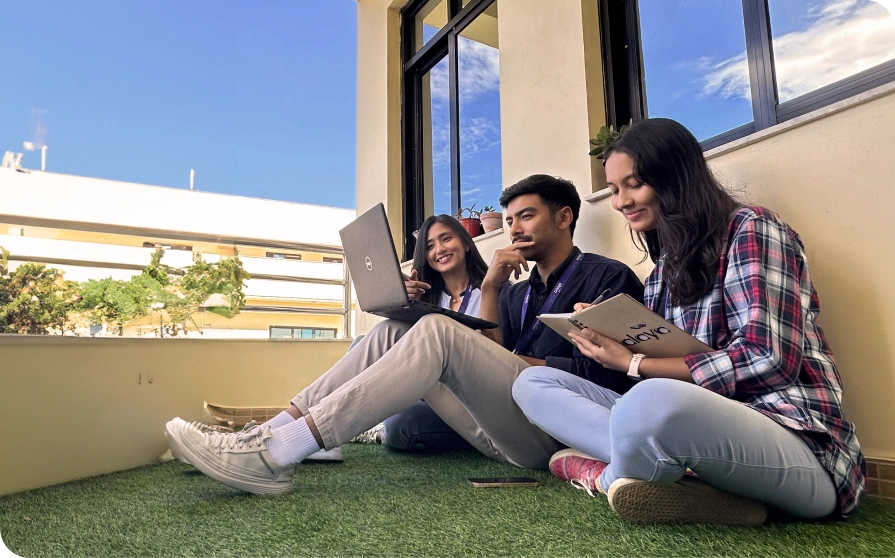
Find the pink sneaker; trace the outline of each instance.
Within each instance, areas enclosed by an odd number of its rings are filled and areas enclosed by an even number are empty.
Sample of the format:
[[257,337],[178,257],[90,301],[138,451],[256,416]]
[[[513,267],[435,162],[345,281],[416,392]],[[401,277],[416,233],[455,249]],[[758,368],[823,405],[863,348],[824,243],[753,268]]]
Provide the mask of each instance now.
[[576,488],[585,490],[593,497],[595,492],[604,493],[599,483],[599,478],[605,468],[608,464],[572,448],[558,451],[551,458],[549,462],[549,470],[553,475],[562,480],[567,481]]

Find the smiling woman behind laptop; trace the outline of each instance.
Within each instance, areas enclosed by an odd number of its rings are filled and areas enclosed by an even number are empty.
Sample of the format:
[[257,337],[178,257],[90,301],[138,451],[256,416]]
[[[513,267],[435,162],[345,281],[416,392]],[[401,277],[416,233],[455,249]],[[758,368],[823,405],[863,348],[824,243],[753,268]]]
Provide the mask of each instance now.
[[[436,215],[426,219],[418,232],[411,276],[404,281],[409,298],[433,304],[472,316],[478,317],[481,299],[481,283],[487,271],[487,265],[478,251],[470,235],[456,219],[447,215]],[[417,449],[431,452],[472,449],[470,445],[447,425],[423,400],[356,437],[354,441],[364,443],[381,443],[390,449],[398,451],[411,451]]]

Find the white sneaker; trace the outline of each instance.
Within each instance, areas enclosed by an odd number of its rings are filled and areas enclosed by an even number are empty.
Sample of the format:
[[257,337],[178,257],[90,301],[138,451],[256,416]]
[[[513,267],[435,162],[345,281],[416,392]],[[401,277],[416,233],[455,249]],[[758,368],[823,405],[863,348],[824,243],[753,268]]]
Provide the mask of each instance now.
[[363,432],[354,437],[351,441],[352,443],[381,444],[385,429],[384,423],[380,423],[366,431]]
[[322,449],[307,457],[302,461],[323,462],[336,462],[340,463],[344,461],[343,451],[341,446],[328,450]]
[[191,464],[186,458],[173,433],[178,428],[183,428],[194,429],[202,433],[211,432],[218,432],[225,433],[232,432],[232,429],[222,426],[212,425],[197,421],[188,422],[178,417],[174,418],[165,425],[165,435],[168,440],[172,455],[177,460],[189,465]]
[[237,433],[201,432],[184,421],[176,420],[166,424],[166,434],[170,425],[172,436],[184,458],[206,475],[226,485],[254,494],[271,495],[288,493],[294,490],[293,479],[297,464],[281,465],[272,458],[265,442],[271,437],[270,428],[249,423],[242,432]]

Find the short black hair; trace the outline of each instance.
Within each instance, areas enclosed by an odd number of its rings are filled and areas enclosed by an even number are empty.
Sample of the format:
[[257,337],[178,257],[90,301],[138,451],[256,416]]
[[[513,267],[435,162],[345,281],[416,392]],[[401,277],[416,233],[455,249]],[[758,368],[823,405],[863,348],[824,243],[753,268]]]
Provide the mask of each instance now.
[[573,234],[580,211],[581,201],[576,188],[572,182],[563,178],[540,174],[535,174],[521,180],[504,190],[499,199],[500,205],[505,208],[514,199],[522,195],[531,194],[537,194],[550,209],[551,215],[566,207],[572,208],[572,220],[569,233]]

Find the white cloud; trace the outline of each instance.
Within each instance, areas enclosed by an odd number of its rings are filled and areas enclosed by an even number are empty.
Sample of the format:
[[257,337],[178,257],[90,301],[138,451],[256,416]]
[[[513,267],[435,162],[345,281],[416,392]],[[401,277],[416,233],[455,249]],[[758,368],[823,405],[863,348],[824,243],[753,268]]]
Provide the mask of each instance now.
[[[775,63],[780,101],[785,101],[829,84],[891,59],[895,59],[895,19],[880,5],[852,0],[832,0],[824,4],[814,4],[809,9],[809,15],[816,18],[807,29],[789,33],[774,39]],[[718,96],[725,99],[739,97],[750,98],[748,67],[744,53],[716,63],[704,59],[694,63],[705,72],[699,97]]]
[[[469,101],[482,94],[497,91],[499,87],[499,49],[460,36],[459,41],[458,63],[459,89],[461,102]],[[443,62],[436,65],[430,72],[430,89],[433,100],[447,100],[449,95],[448,64]]]

